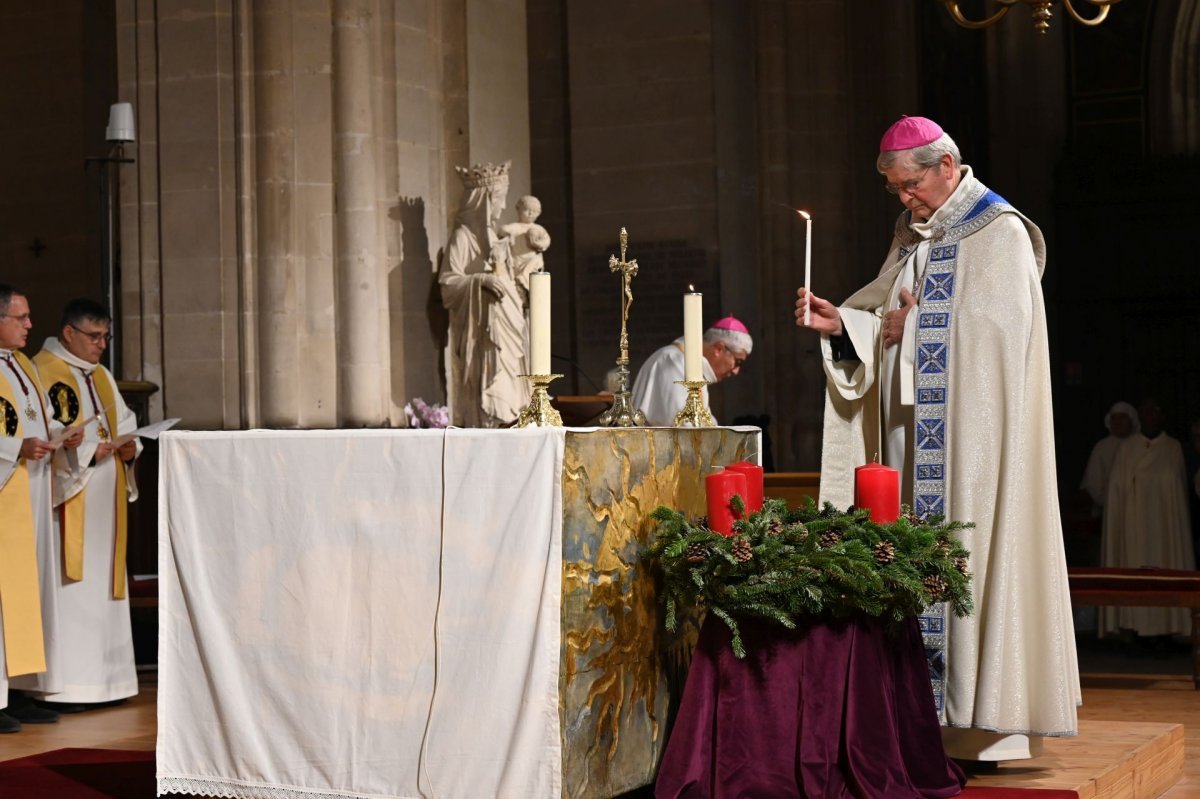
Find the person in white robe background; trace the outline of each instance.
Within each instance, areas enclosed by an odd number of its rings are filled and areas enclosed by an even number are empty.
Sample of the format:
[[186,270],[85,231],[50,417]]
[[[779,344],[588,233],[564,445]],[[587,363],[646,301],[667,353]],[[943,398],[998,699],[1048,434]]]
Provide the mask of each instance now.
[[[58,713],[34,704],[28,693],[45,695],[61,686],[61,643],[57,597],[54,587],[59,565],[57,541],[53,530],[51,500],[51,461],[55,448],[50,441],[62,431],[46,411],[44,392],[33,364],[20,351],[27,343],[31,312],[27,297],[12,285],[0,284],[0,704],[0,733],[19,732],[22,723],[51,723],[58,720]],[[83,435],[75,433],[62,442],[66,448],[78,447]]]
[[843,508],[853,501],[853,470],[876,454],[902,473],[903,495],[917,513],[975,523],[962,537],[969,551],[975,611],[968,619],[945,618],[945,639],[931,631],[926,648],[945,648],[944,684],[936,656],[930,660],[935,696],[944,714],[946,752],[959,759],[990,761],[1029,758],[1040,752],[1042,736],[1075,736],[1081,698],[1058,501],[1047,329],[1040,280],[1045,263],[1045,243],[1038,228],[976,178],[951,138],[931,119],[904,116],[884,134],[876,167],[905,208],[896,222],[890,250],[877,278],[838,306],[800,287],[794,315],[802,328],[806,306],[811,306],[810,328],[820,333],[827,381],[820,496]]
[[[1188,482],[1181,443],[1163,431],[1163,414],[1157,401],[1148,398],[1139,405],[1141,431],[1129,437],[1118,451],[1107,492],[1102,539],[1103,565],[1107,567],[1191,569],[1195,565],[1188,504]],[[1188,634],[1191,628],[1189,610],[1184,608],[1105,607],[1101,614],[1101,636],[1126,629],[1144,637]]]
[[[676,382],[684,380],[685,370],[684,341],[681,337],[652,354],[639,369],[634,382],[631,398],[633,405],[644,412],[648,426],[673,427],[676,415],[683,409],[687,396],[687,389]],[[704,332],[702,367],[704,379],[713,385],[737,374],[754,346],[747,327],[732,315],[717,321]],[[701,391],[702,402],[710,411],[708,390],[706,386]]]
[[1105,502],[1110,477],[1118,449],[1133,433],[1140,432],[1140,423],[1136,409],[1128,402],[1116,402],[1104,417],[1104,425],[1110,434],[1095,445],[1090,454],[1080,486],[1090,496],[1095,511],[1102,508]]
[[124,402],[112,375],[100,362],[110,339],[111,318],[103,305],[83,297],[66,304],[59,337],[48,338],[34,360],[47,391],[54,418],[62,425],[86,423],[83,443],[77,451],[77,468],[65,469],[56,464],[54,484],[55,526],[63,552],[63,568],[57,570],[56,583],[64,654],[58,691],[43,697],[53,708],[67,713],[134,696],[138,690],[127,589],[126,560],[127,504],[138,497],[131,466],[141,447],[136,438],[114,446],[116,439],[137,429],[136,417]]

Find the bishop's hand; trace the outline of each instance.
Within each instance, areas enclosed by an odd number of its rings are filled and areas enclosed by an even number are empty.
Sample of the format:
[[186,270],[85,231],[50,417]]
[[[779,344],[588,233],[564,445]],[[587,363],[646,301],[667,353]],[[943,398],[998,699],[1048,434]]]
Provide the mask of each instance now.
[[[843,329],[842,321],[838,307],[810,292],[804,287],[800,287],[797,291],[798,298],[795,305],[796,326],[814,330],[820,333],[832,336],[842,335]],[[811,302],[811,309],[810,322],[806,325],[804,321],[805,310]]]
[[902,287],[900,293],[901,307],[884,314],[881,332],[884,347],[888,348],[902,342],[907,314],[917,305],[916,299],[907,287]]

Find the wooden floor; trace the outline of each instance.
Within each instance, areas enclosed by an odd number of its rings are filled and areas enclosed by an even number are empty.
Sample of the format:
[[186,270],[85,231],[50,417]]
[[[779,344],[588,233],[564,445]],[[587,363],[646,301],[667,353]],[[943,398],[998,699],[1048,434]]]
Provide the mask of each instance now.
[[[971,785],[1003,785],[1011,787],[1072,788],[1080,791],[1081,799],[1116,797],[1150,799],[1141,782],[1108,784],[1103,776],[1132,744],[1146,743],[1138,757],[1145,762],[1163,751],[1164,735],[1183,735],[1183,778],[1160,796],[1164,799],[1200,799],[1200,691],[1194,691],[1189,679],[1148,677],[1138,679],[1085,677],[1080,738],[1048,742],[1044,756],[1032,761],[1014,761],[989,774],[973,777]],[[156,716],[156,685],[148,682],[137,697],[120,706],[66,716],[56,725],[27,725],[20,733],[0,736],[0,761],[67,747],[83,747],[152,750],[155,744]]]

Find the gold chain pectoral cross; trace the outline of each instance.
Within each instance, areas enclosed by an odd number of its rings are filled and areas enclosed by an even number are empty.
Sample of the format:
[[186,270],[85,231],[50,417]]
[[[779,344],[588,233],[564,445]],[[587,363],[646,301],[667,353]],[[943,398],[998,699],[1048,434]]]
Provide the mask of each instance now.
[[636,260],[627,260],[628,234],[623,226],[619,234],[620,250],[620,260],[614,255],[610,255],[609,266],[611,272],[620,272],[622,280],[622,321],[619,346],[619,356],[617,360],[619,388],[614,397],[614,404],[598,419],[600,426],[617,427],[641,426],[645,425],[645,417],[642,411],[632,407],[629,388],[629,356],[627,326],[628,316],[633,300],[631,281],[638,273],[638,265]]

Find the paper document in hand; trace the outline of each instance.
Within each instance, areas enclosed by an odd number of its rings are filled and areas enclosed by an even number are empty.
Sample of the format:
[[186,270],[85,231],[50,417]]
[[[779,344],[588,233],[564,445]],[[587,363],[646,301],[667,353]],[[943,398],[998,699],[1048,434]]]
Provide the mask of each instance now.
[[48,442],[52,448],[57,449],[63,445],[65,441],[82,428],[101,417],[101,415],[108,410],[106,409],[71,426],[66,427],[58,434],[52,437]]
[[173,428],[181,419],[179,418],[171,418],[142,427],[130,433],[119,436],[112,443],[114,448],[119,447],[138,437],[150,439],[157,439],[161,433]]

